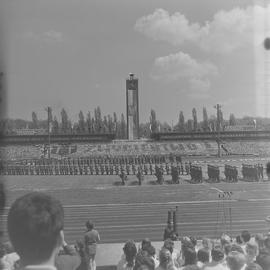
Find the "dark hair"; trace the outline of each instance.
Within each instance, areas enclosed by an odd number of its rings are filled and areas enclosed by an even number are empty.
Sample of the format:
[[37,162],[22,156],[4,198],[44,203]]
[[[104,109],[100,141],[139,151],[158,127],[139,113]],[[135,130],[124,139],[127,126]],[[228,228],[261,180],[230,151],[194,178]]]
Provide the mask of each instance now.
[[137,249],[135,244],[133,240],[128,240],[125,244],[123,248],[124,253],[126,257],[127,265],[129,267],[135,266],[134,265],[134,260],[137,253]]
[[236,238],[236,243],[238,244],[242,244],[243,243],[242,239],[240,235],[239,234]]
[[183,254],[185,259],[185,261],[184,265],[190,265],[195,264],[197,260],[197,256],[196,251],[192,248],[185,248],[187,249],[183,250]]
[[142,240],[141,246],[142,250],[146,250],[147,247],[151,246],[151,242],[149,238],[146,238]]
[[211,252],[212,260],[217,262],[221,261],[224,257],[224,253],[221,248],[220,246],[215,246],[212,250]]
[[85,225],[87,226],[85,227],[89,230],[92,230],[94,227],[94,223],[92,221],[88,220]]
[[50,258],[53,250],[56,247],[59,234],[63,228],[64,222],[64,212],[61,203],[54,198],[46,194],[38,192],[32,192],[17,199],[12,205],[8,214],[8,233],[15,250],[19,255],[23,261],[33,264],[37,264],[45,261]]
[[205,248],[203,248],[199,250],[198,249],[197,256],[198,261],[205,263],[205,262],[209,262],[209,254],[210,256],[209,251]]
[[243,230],[241,233],[241,237],[245,243],[249,241],[251,239],[251,235],[250,234],[247,230]]
[[243,249],[240,245],[236,244],[232,244],[231,246],[231,250],[229,251],[236,251],[240,253],[244,254],[244,250]]
[[154,270],[155,268],[155,264],[153,259],[149,257],[147,252],[142,250],[139,252],[138,252],[135,260],[135,264],[133,270],[137,270],[143,266],[145,266],[150,270]]

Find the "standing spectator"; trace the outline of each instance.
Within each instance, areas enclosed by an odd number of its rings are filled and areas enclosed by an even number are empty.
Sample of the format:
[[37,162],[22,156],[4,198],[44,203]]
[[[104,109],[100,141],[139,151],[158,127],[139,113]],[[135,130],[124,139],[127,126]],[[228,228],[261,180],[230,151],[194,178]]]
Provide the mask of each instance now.
[[135,244],[133,240],[128,240],[125,244],[123,249],[124,253],[117,266],[117,270],[132,270],[135,264],[135,260],[137,252],[137,249]]
[[55,265],[55,258],[64,242],[64,235],[63,231],[64,221],[64,214],[63,209],[59,201],[46,194],[38,192],[34,192],[25,195],[16,200],[11,207],[8,214],[8,231],[10,239],[15,250],[20,257],[20,265],[21,269],[39,269],[42,267],[43,270],[56,270]]
[[242,242],[242,247],[245,253],[246,246],[249,241],[250,241],[251,237],[250,233],[246,230],[245,230],[241,232],[241,239],[243,243]]
[[96,268],[95,256],[96,254],[97,249],[97,245],[100,241],[100,237],[98,231],[94,229],[94,225],[89,219],[86,223],[86,226],[87,230],[84,236],[85,251],[86,253],[87,263],[89,266],[89,270],[95,270]]
[[79,255],[75,249],[71,246],[67,245],[66,241],[65,243],[64,241],[63,247],[56,258],[55,262],[57,269],[58,270],[74,270],[78,268],[81,262],[80,256]]

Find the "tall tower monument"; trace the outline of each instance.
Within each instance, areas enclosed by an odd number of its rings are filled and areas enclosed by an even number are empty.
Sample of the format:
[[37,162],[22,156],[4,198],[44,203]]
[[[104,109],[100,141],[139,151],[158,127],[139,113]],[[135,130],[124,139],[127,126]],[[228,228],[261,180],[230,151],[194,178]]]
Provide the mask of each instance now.
[[127,125],[127,136],[129,140],[138,139],[139,137],[139,108],[138,87],[138,79],[134,78],[134,74],[130,72],[128,80],[127,78],[126,81],[126,105]]

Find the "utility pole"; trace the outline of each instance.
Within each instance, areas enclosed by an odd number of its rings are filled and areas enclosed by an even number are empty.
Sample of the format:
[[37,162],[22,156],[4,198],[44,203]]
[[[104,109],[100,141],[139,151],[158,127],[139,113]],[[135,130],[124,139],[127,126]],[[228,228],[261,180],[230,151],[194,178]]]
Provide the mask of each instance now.
[[213,107],[217,109],[217,136],[218,152],[218,157],[221,157],[221,151],[220,146],[221,148],[220,141],[220,112],[221,106],[222,105],[218,104],[215,106]]

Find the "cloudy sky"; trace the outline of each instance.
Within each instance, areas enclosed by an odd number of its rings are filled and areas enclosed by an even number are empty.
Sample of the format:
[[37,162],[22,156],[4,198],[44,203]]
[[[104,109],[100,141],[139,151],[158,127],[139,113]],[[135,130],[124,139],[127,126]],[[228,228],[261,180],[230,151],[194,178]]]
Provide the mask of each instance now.
[[157,116],[161,121],[176,122],[180,110],[183,110],[186,118],[191,118],[192,107],[196,107],[200,119],[203,106],[207,106],[209,114],[214,114],[213,106],[217,103],[222,103],[225,119],[231,111],[240,117],[245,115],[270,116],[266,88],[270,86],[265,77],[267,69],[266,52],[262,46],[264,37],[269,28],[266,19],[270,7],[267,1],[238,0],[74,0],[2,0],[1,5],[2,33],[1,37],[4,42],[5,69],[7,86],[7,116],[14,118],[31,119],[31,112],[36,111],[39,118],[46,118],[45,106],[51,106],[56,116],[64,106],[72,119],[76,121],[80,109],[86,114],[99,104],[103,113],[125,112],[125,80],[132,71],[139,79],[140,121],[148,121],[151,108],[156,110]]

